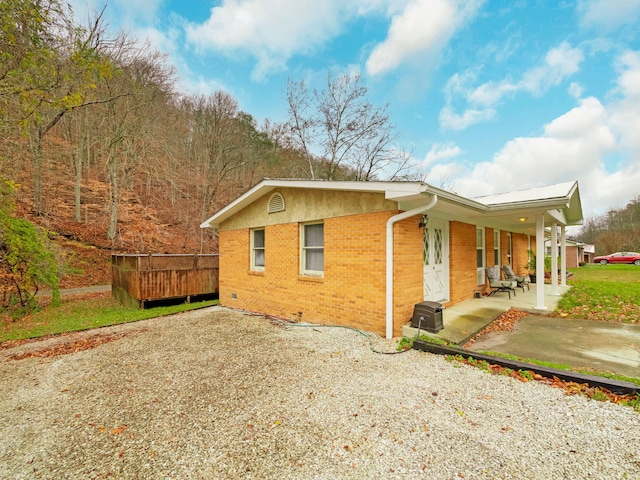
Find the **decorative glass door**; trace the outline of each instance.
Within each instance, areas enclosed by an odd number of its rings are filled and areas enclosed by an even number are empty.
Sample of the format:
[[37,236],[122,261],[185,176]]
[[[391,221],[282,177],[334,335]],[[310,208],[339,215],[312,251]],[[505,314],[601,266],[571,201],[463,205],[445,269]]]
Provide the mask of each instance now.
[[446,222],[430,221],[428,225],[424,228],[423,247],[423,284],[424,300],[433,301],[439,301],[446,300],[448,296],[448,234]]

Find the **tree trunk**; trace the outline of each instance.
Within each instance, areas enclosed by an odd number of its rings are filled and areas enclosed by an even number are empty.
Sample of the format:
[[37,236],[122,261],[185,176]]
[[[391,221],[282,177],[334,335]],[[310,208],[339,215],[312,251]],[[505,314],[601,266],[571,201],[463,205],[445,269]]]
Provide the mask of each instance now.
[[82,173],[84,150],[85,145],[84,144],[85,136],[84,132],[82,132],[78,141],[77,152],[75,159],[75,180],[74,184],[75,204],[75,220],[80,223],[82,221],[81,208],[81,187]]
[[35,136],[36,138],[31,140],[31,152],[33,172],[33,211],[38,215],[42,214],[42,138],[39,131]]
[[110,217],[109,218],[109,224],[107,236],[112,242],[112,249],[114,245],[117,231],[117,227],[119,203],[119,193],[118,170],[118,160],[116,156],[112,156],[108,161],[108,171],[110,188],[108,208]]

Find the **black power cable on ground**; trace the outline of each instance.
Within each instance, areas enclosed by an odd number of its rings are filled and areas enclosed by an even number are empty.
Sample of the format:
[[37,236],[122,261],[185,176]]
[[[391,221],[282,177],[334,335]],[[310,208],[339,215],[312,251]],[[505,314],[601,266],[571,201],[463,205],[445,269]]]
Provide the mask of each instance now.
[[329,325],[306,323],[293,322],[276,316],[242,310],[236,310],[244,314],[263,317],[274,323],[286,328],[287,327],[323,328],[339,328],[353,331],[365,337],[369,342],[369,348],[374,353],[384,355],[394,355],[404,353],[410,351],[411,349],[402,350],[387,352],[378,350],[374,348],[372,338],[365,332],[353,327],[337,325]]

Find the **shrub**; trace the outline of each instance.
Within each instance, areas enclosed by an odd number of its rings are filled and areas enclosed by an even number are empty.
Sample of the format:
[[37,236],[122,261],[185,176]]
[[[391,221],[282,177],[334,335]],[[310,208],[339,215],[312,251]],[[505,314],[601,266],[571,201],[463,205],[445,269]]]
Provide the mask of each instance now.
[[52,291],[52,302],[57,304],[59,297],[59,279],[60,265],[54,249],[44,230],[24,219],[14,217],[13,195],[16,188],[14,183],[4,180],[0,181],[0,307],[15,317],[22,316],[37,307],[35,296],[41,286],[49,287]]

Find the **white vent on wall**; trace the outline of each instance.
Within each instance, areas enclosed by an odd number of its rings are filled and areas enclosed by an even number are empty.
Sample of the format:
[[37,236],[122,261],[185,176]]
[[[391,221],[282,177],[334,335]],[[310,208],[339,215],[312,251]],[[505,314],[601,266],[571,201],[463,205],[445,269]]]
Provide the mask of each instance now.
[[274,193],[269,200],[268,207],[268,213],[273,213],[283,211],[285,210],[285,206],[284,197],[279,193]]

